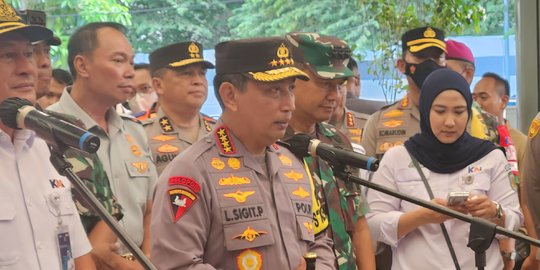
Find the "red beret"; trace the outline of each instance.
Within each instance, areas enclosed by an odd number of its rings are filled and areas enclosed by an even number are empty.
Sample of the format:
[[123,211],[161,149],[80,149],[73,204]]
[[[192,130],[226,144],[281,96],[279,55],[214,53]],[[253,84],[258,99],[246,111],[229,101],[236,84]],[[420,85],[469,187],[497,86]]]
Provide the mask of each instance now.
[[470,63],[474,65],[475,63],[474,57],[470,49],[463,43],[453,40],[450,40],[450,39],[446,41],[446,51],[447,49],[446,58],[448,60],[456,60],[465,61]]

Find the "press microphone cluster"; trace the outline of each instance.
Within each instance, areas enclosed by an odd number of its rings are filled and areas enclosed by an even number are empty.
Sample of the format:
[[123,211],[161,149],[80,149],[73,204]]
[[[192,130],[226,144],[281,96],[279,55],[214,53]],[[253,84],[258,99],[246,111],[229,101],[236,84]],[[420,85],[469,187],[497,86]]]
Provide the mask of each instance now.
[[49,115],[43,112],[38,110],[27,100],[16,97],[5,99],[0,105],[0,117],[3,123],[8,127],[14,129],[26,129],[33,130],[37,135],[48,143],[57,146],[65,146],[77,149],[90,153],[95,153],[98,149],[100,145],[100,141],[97,136],[68,122]]
[[370,171],[376,171],[379,166],[379,162],[376,158],[364,155],[348,150],[340,148],[324,143],[317,139],[312,138],[306,134],[296,134],[285,141],[290,145],[290,151],[296,155],[301,157],[310,156],[318,156],[331,164],[349,165],[350,166],[363,169]]

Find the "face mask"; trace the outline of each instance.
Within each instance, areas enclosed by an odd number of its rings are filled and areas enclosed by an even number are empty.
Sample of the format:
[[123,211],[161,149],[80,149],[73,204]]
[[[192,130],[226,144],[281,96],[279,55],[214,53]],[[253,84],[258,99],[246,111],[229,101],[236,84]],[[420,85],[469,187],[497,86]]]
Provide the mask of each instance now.
[[423,83],[429,74],[436,70],[444,67],[440,66],[433,60],[429,59],[419,64],[406,63],[405,68],[405,74],[411,78],[418,87],[418,88],[422,88]]
[[133,114],[134,113],[138,113],[144,111],[148,111],[151,107],[157,100],[157,94],[153,91],[149,93],[137,93],[132,99],[128,100],[128,103]]

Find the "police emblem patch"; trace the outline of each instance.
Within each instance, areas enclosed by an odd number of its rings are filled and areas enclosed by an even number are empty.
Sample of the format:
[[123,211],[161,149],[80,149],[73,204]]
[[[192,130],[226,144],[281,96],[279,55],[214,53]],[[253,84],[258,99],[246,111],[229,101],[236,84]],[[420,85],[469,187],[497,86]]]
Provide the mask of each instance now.
[[241,167],[241,163],[239,159],[237,158],[229,158],[227,162],[230,168],[235,169],[233,170],[237,170]]
[[225,163],[218,158],[212,158],[211,162],[210,162],[212,167],[218,170],[220,170],[224,169],[225,165]]
[[529,138],[531,139],[535,137],[538,133],[540,129],[540,120],[539,120],[535,118],[532,122],[529,128],[528,135]]
[[168,191],[170,204],[172,212],[172,216],[175,223],[185,214],[196,200],[197,200],[197,196],[193,193],[187,190],[183,189],[172,189]]
[[262,255],[256,251],[251,249],[247,249],[240,253],[237,257],[237,265],[238,269],[243,270],[260,270],[262,267]]
[[198,193],[200,190],[200,184],[195,180],[191,178],[183,176],[172,176],[174,177],[170,177],[168,181],[168,185],[171,186],[177,185],[186,187],[192,190],[193,192]]

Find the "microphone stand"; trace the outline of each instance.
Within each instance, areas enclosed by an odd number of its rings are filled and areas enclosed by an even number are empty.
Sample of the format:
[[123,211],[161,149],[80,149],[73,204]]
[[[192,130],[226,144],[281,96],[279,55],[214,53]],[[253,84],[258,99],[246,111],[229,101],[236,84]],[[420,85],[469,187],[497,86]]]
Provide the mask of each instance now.
[[139,247],[127,236],[125,231],[120,226],[117,221],[113,218],[84,184],[80,178],[72,171],[72,165],[64,159],[64,154],[67,148],[63,143],[57,142],[57,146],[49,145],[51,154],[50,161],[58,172],[62,175],[67,177],[77,192],[81,195],[83,199],[105,222],[115,234],[141,264],[146,270],[158,270],[143,253]]
[[434,203],[413,197],[407,195],[381,185],[375,184],[355,176],[343,168],[342,165],[335,166],[331,164],[334,170],[334,174],[341,178],[384,193],[418,205],[443,214],[463,221],[471,224],[469,235],[469,241],[467,246],[475,252],[475,263],[477,268],[481,270],[485,268],[486,262],[485,252],[489,247],[496,233],[510,237],[515,239],[519,239],[535,246],[540,247],[540,241],[536,239],[526,236],[498,226],[497,225],[482,218],[472,217],[459,212]]

